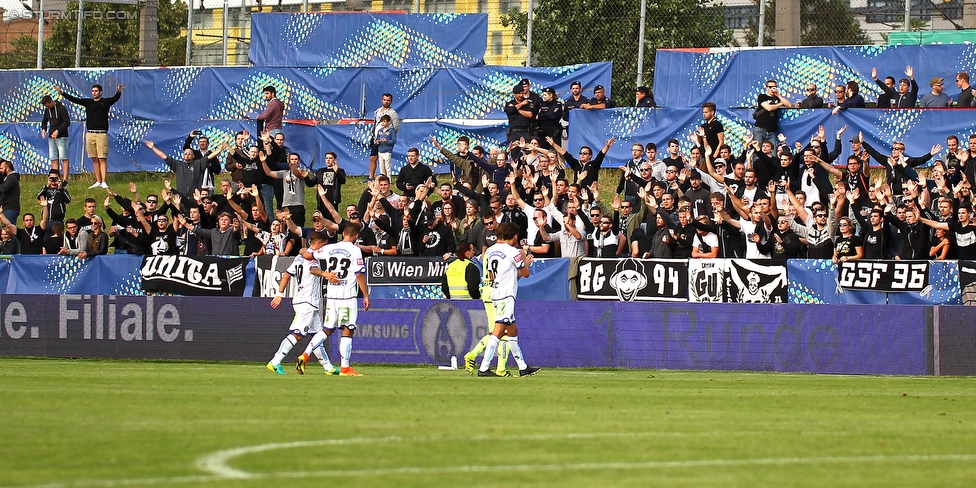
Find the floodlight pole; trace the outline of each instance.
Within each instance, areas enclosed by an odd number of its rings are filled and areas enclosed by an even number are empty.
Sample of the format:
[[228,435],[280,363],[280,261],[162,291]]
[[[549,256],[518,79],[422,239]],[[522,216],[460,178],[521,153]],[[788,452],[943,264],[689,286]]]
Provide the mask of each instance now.
[[78,0],[78,19],[77,26],[76,43],[75,66],[76,68],[80,67],[81,62],[81,58],[82,36],[84,12],[83,7],[83,0]]
[[766,5],[766,0],[760,0],[759,14],[758,29],[758,33],[757,46],[760,47],[764,46],[765,25]]
[[905,0],[905,13],[904,32],[910,32],[911,2],[911,0]]
[[638,43],[639,47],[637,63],[637,72],[636,85],[639,86],[643,85],[642,77],[643,69],[645,45],[646,6],[646,0],[641,0],[641,7],[639,29],[639,36]]
[[188,10],[187,35],[186,49],[185,56],[185,66],[191,66],[192,34],[193,36],[193,0],[187,0]]
[[532,57],[532,38],[534,18],[533,12],[534,6],[533,0],[528,0],[527,28],[526,35],[526,58],[525,67],[531,67],[532,63],[531,59]]
[[37,41],[36,69],[43,69],[43,55],[44,33],[44,0],[40,0],[39,5],[39,15],[38,20]]
[[228,61],[228,41],[229,19],[229,4],[228,0],[223,0],[223,11],[222,34],[222,65],[227,67]]

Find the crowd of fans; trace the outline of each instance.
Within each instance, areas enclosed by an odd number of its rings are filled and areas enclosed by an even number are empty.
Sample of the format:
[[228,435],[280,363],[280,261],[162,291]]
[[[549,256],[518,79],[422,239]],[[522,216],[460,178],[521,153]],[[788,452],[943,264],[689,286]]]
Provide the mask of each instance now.
[[[394,176],[390,162],[400,122],[388,93],[377,110],[366,189],[358,198],[342,201],[342,187],[348,179],[334,152],[326,152],[324,165],[313,172],[287,145],[281,126],[283,107],[270,86],[263,90],[269,106],[260,116],[256,145],[247,130],[236,134],[234,143],[212,148],[207,137],[195,130],[186,139],[180,160],[145,142],[173,171],[175,185],[166,180],[164,193],[142,196],[131,182],[128,196],[109,190],[102,204],[110,225],[96,214],[97,201],[87,198],[82,217],[67,218],[68,174],[62,151],[52,150],[52,168],[47,183],[37,195],[42,218],[24,212],[21,229],[15,225],[19,212],[19,182],[11,161],[0,162],[1,254],[64,254],[84,257],[108,253],[218,255],[295,256],[309,234],[318,230],[336,239],[349,224],[362,228],[356,243],[366,255],[447,256],[467,241],[477,256],[495,243],[498,223],[516,223],[522,247],[538,257],[744,258],[780,260],[805,257],[834,259],[970,259],[976,256],[976,225],[972,225],[972,183],[976,170],[976,135],[971,135],[965,148],[954,134],[922,156],[906,156],[904,143],[895,140],[889,147],[872,147],[855,129],[786,136],[777,130],[780,111],[790,107],[848,109],[864,106],[855,82],[837,86],[837,104],[826,104],[811,84],[806,99],[794,103],[779,95],[776,80],[769,80],[757,101],[755,133],[742,142],[743,152],[734,155],[713,103],[702,105],[703,124],[690,137],[692,149],[683,154],[679,140],[669,140],[660,155],[656,143],[633,141],[631,159],[612,163],[620,174],[617,182],[598,179],[614,137],[601,148],[579,147],[576,156],[561,146],[570,111],[612,108],[601,85],[590,99],[582,95],[580,83],[572,83],[572,95],[562,102],[550,88],[537,95],[523,79],[504,108],[509,117],[508,144],[498,147],[473,146],[462,136],[451,150],[432,137],[431,142],[451,164],[439,183],[415,147],[408,149],[406,163]],[[915,107],[918,89],[910,66],[896,91],[893,79],[880,83],[891,107]],[[956,76],[960,106],[974,105],[974,91],[965,72]],[[942,107],[952,105],[936,77],[923,105],[935,98]],[[655,107],[651,90],[639,86],[634,95],[639,106]],[[318,203],[308,219],[305,192],[312,191]],[[883,177],[872,177],[867,170],[872,160],[884,168]],[[45,96],[44,104],[57,119],[60,104]],[[914,169],[935,159],[926,178]],[[610,206],[600,202],[601,191],[614,193]],[[57,129],[66,137],[67,125],[62,119]],[[57,133],[52,118],[52,148]]]

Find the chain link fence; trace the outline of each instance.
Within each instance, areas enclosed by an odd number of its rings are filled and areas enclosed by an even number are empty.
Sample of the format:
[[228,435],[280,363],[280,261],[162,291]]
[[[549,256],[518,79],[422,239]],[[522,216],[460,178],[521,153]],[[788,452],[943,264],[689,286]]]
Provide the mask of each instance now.
[[[905,13],[910,12],[909,31],[976,28],[976,10],[967,17],[962,1],[894,0],[780,0],[761,5],[759,0],[371,0],[318,1],[310,0],[177,0],[109,0],[117,3],[83,3],[81,39],[78,43],[78,1],[61,0],[31,0],[0,0],[6,10],[0,28],[0,68],[36,68],[38,28],[44,28],[43,67],[99,66],[180,65],[246,65],[250,39],[250,17],[254,12],[301,11],[372,11],[422,13],[486,13],[489,17],[487,64],[549,66],[604,61],[614,62],[613,86],[619,94],[616,103],[630,106],[635,85],[652,85],[655,49],[754,46],[884,44],[889,32],[905,30]],[[155,51],[145,42],[158,38]]]

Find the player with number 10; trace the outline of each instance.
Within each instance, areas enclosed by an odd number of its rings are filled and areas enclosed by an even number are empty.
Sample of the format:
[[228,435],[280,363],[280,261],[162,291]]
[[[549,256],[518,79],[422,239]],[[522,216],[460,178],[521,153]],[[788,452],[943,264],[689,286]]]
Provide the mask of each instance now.
[[339,344],[340,359],[340,376],[362,376],[350,366],[350,358],[352,350],[352,339],[355,331],[358,314],[357,285],[363,294],[363,311],[369,310],[369,294],[364,273],[365,269],[364,260],[361,252],[355,243],[361,230],[357,224],[348,224],[343,231],[343,240],[339,243],[327,245],[311,253],[306,249],[300,254],[307,259],[315,258],[325,262],[325,271],[337,275],[337,282],[330,281],[327,286],[327,300],[323,330],[314,336],[304,352],[298,359],[297,369],[302,372],[310,354],[317,348],[338,328],[343,329]]

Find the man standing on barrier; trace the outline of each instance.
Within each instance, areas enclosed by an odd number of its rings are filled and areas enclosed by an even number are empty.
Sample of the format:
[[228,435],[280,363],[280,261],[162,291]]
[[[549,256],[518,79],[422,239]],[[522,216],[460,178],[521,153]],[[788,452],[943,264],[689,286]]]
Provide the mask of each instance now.
[[262,89],[263,96],[268,103],[266,108],[257,118],[257,134],[268,132],[272,138],[282,132],[283,115],[285,107],[283,103],[276,95],[276,87],[268,85]]
[[41,126],[41,139],[48,138],[49,142],[49,156],[52,169],[62,171],[66,180],[69,173],[69,157],[68,152],[69,146],[68,129],[70,125],[70,117],[64,104],[59,101],[54,101],[51,96],[45,95],[40,99],[45,108]]
[[[376,141],[376,136],[381,127],[380,120],[384,115],[389,116],[390,121],[389,123],[394,134],[398,133],[400,126],[400,118],[396,110],[391,107],[393,98],[392,93],[384,93],[381,98],[381,106],[374,111],[373,117],[374,123],[370,140],[369,169],[368,177],[365,182],[372,181],[376,175],[377,162],[379,157],[379,145]],[[389,173],[385,176],[391,176]]]
[[112,98],[106,99],[102,98],[103,90],[101,84],[94,84],[91,90],[92,98],[80,98],[67,94],[59,87],[55,86],[55,90],[65,98],[85,108],[86,112],[86,147],[88,155],[92,160],[95,183],[91,185],[90,189],[98,187],[109,188],[106,182],[108,147],[109,113],[111,106],[119,100],[125,85],[118,85],[117,92]]

